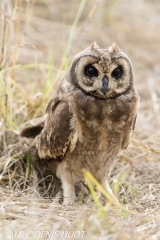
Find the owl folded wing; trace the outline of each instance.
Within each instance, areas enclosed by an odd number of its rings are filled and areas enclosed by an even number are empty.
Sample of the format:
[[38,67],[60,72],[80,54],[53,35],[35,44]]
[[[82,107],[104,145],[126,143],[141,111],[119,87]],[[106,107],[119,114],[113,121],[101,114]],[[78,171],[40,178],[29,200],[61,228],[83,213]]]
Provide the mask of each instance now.
[[57,161],[61,161],[64,157],[70,145],[74,130],[75,129],[71,128],[71,124],[72,114],[70,110],[69,105],[67,102],[57,101],[52,100],[49,104],[46,111],[47,115],[47,116],[44,127],[40,134],[37,137],[37,142],[36,146],[38,150],[39,157],[43,159],[50,158],[48,159],[53,159]]

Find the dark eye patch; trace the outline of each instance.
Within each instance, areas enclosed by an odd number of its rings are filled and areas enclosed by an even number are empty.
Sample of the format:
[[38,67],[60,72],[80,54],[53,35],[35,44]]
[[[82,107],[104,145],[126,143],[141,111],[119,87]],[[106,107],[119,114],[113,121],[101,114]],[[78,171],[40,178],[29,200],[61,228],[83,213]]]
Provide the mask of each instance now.
[[119,66],[113,70],[111,74],[111,76],[117,79],[121,77],[123,73],[123,69],[122,66]]
[[95,67],[90,64],[86,66],[85,69],[85,75],[91,77],[97,77],[98,75],[98,71]]

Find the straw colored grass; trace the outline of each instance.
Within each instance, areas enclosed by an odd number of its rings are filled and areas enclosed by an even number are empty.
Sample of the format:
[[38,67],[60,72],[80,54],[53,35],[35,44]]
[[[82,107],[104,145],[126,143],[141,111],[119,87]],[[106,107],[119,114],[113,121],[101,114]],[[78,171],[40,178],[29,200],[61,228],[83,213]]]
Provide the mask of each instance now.
[[[59,239],[89,239],[126,240],[133,239],[140,240],[144,239],[155,240],[160,239],[160,98],[160,70],[159,66],[160,58],[159,44],[160,40],[159,28],[160,18],[160,8],[159,1],[130,1],[125,0],[117,1],[90,0],[72,1],[53,0],[29,1],[8,1],[2,0],[0,4],[0,119],[0,239]],[[103,49],[109,46],[115,41],[120,47],[131,59],[134,71],[135,84],[141,99],[135,131],[130,146],[115,161],[109,173],[110,183],[115,194],[120,202],[119,206],[108,201],[107,205],[102,205],[103,199],[99,200],[90,182],[94,182],[94,178],[86,174],[87,188],[81,183],[76,188],[79,198],[72,206],[64,206],[58,202],[54,196],[61,187],[61,182],[55,181],[49,172],[43,179],[33,168],[35,153],[34,148],[29,152],[31,141],[18,137],[18,131],[31,121],[30,120],[43,115],[48,102],[54,94],[54,85],[68,67],[74,55],[85,48],[95,40]]]

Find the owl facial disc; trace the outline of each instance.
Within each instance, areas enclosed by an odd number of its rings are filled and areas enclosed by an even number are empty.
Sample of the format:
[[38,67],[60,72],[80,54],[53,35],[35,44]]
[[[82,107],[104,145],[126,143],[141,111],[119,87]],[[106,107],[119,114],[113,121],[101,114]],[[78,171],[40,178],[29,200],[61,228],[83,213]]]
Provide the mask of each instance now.
[[113,45],[106,49],[100,49],[97,44],[94,43],[89,47],[85,50],[77,55],[73,60],[70,71],[72,75],[71,79],[76,86],[88,94],[100,99],[115,98],[127,92],[133,85],[133,80],[132,69],[129,58],[122,52],[116,44]]

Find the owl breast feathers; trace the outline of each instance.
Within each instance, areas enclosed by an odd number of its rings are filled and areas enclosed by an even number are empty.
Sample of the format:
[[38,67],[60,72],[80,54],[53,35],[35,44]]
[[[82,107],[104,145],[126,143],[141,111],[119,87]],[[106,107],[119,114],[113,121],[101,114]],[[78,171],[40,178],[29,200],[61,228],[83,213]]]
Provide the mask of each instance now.
[[28,137],[36,137],[36,144],[42,167],[45,161],[52,160],[54,168],[53,170],[62,182],[64,200],[64,204],[71,204],[75,199],[75,195],[74,184],[83,178],[82,170],[85,169],[91,172],[97,179],[109,192],[113,196],[108,184],[107,174],[114,159],[120,151],[126,148],[130,142],[135,123],[139,98],[138,94],[133,85],[133,79],[131,63],[128,58],[119,48],[115,43],[107,49],[100,49],[96,43],[92,43],[88,48],[76,55],[64,76],[59,82],[55,95],[51,100],[47,107],[43,123],[39,127],[38,125],[27,129],[22,129],[21,135]]

